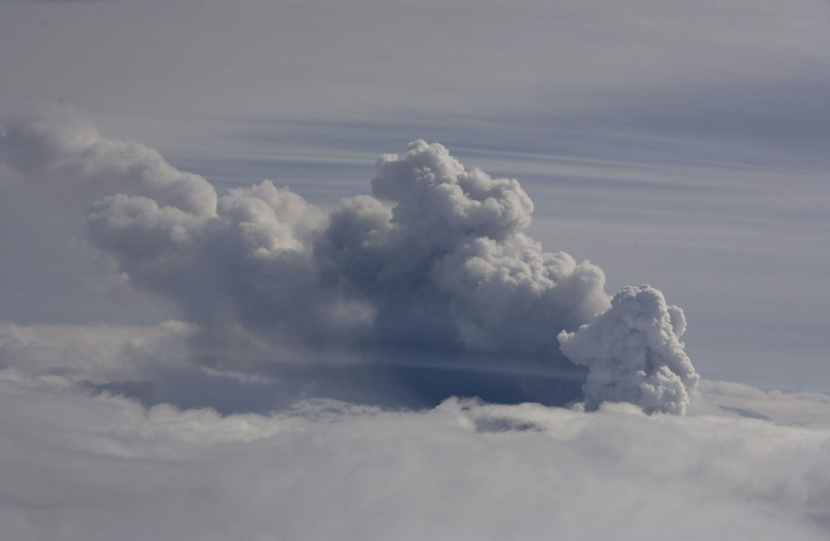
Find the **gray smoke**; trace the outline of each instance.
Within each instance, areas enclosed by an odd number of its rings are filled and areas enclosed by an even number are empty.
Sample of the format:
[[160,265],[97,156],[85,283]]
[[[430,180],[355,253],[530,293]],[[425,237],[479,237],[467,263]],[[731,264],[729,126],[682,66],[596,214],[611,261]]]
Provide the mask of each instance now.
[[[378,160],[372,186],[375,197],[347,198],[332,215],[331,226],[324,231],[315,252],[324,269],[332,269],[337,282],[348,293],[368,302],[375,308],[379,340],[514,356],[549,355],[556,350],[555,329],[573,329],[591,320],[608,306],[602,270],[586,261],[578,264],[567,253],[545,253],[539,244],[524,233],[531,220],[533,203],[515,179],[493,179],[479,169],[467,171],[443,146],[416,140],[404,156],[384,155]],[[389,211],[384,203],[393,204]]]
[[611,308],[590,325],[585,325],[575,332],[562,331],[558,337],[562,352],[575,363],[590,368],[584,388],[586,408],[595,409],[604,401],[629,402],[639,405],[647,412],[663,412],[683,415],[699,380],[680,340],[686,329],[685,316],[679,306],[667,305],[662,292],[646,285],[638,287],[625,287],[613,298]]
[[[626,370],[608,369],[634,353],[613,354],[620,341],[602,335],[615,308],[597,320],[610,306],[601,269],[587,261],[578,263],[565,252],[549,253],[526,234],[534,204],[515,179],[493,179],[480,169],[468,170],[441,145],[415,140],[404,155],[384,155],[377,161],[371,196],[347,197],[328,216],[296,194],[267,182],[221,194],[204,178],[174,169],[155,151],[141,144],[103,139],[87,121],[74,118],[9,122],[0,132],[0,158],[45,191],[70,195],[86,202],[88,231],[93,244],[111,257],[130,287],[176,301],[188,320],[219,335],[224,332],[284,346],[356,353],[375,360],[416,354],[432,361],[508,365],[528,360],[545,365],[568,365],[560,353],[557,335],[568,358],[592,371],[584,390],[590,408],[607,399],[634,401],[649,410],[682,413],[690,377],[677,377],[676,362],[651,343],[650,330],[641,328],[640,355],[648,360],[644,381],[656,391],[623,392],[631,383],[609,384],[608,377],[632,377]],[[595,340],[608,345],[600,357],[614,362],[594,361],[585,342]],[[678,380],[673,387],[661,382]]]

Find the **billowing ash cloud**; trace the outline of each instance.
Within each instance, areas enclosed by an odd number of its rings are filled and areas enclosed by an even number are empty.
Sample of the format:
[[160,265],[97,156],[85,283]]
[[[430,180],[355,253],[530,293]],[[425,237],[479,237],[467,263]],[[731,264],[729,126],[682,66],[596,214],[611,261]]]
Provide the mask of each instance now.
[[[633,401],[651,411],[682,412],[695,378],[687,359],[684,370],[669,352],[682,356],[682,345],[674,339],[668,347],[656,345],[651,327],[629,327],[638,336],[622,342],[616,338],[619,306],[597,319],[610,306],[601,269],[586,261],[578,263],[565,252],[549,253],[525,233],[534,205],[516,180],[492,178],[479,169],[468,170],[442,146],[415,140],[404,155],[384,155],[377,161],[371,196],[346,198],[327,216],[290,190],[277,188],[270,181],[221,194],[204,178],[175,170],[157,152],[140,144],[103,139],[87,121],[61,119],[9,122],[0,139],[0,158],[45,190],[77,195],[88,202],[88,230],[94,245],[111,256],[131,287],[177,301],[189,321],[217,336],[223,333],[320,352],[347,351],[384,364],[417,357],[448,365],[509,366],[530,362],[540,366],[573,367],[560,353],[557,335],[562,332],[563,351],[576,363],[592,371],[585,389],[590,408],[607,399]],[[629,364],[638,354],[643,358],[644,381],[633,384],[628,379],[640,377],[612,367]],[[605,345],[598,362],[587,341]],[[679,310],[673,310],[674,336],[679,334]],[[626,378],[616,384],[608,381],[611,376]]]
[[699,380],[680,340],[686,329],[686,321],[682,310],[678,306],[667,305],[662,293],[654,288],[645,286],[624,288],[613,298],[611,308],[592,324],[583,326],[575,332],[562,331],[558,337],[562,352],[575,363],[590,368],[584,388],[586,408],[595,409],[604,401],[624,401],[639,405],[648,412],[684,413]]
[[[372,186],[375,198],[364,197],[345,200],[332,215],[332,220],[315,249],[323,268],[332,269],[341,286],[358,298],[369,301],[376,311],[376,326],[383,342],[452,348],[517,356],[535,355],[548,356],[556,349],[554,329],[571,329],[588,322],[607,307],[603,272],[588,262],[578,264],[566,253],[549,254],[523,232],[530,223],[533,204],[516,180],[493,179],[479,169],[468,171],[440,145],[415,141],[404,156],[386,155],[378,160]],[[393,203],[389,211],[381,201]]]

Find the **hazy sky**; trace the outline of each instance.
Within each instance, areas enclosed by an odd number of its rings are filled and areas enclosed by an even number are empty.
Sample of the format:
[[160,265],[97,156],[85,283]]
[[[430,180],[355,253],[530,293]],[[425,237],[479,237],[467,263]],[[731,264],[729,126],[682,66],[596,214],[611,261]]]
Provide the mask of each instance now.
[[[449,539],[620,538],[824,538],[828,530],[827,396],[830,380],[826,342],[830,296],[830,5],[825,1],[421,1],[0,1],[0,398],[7,412],[0,426],[0,537],[19,539],[199,538],[246,539]],[[380,411],[353,402],[401,408],[433,406],[451,394],[478,394],[488,400],[562,405],[583,395],[588,410],[449,402],[435,409]],[[687,418],[647,417],[626,405],[601,406],[603,400],[634,402],[647,412],[687,413]],[[585,523],[601,504],[606,522]],[[596,503],[609,489],[622,499]],[[684,516],[682,528],[659,517]]]

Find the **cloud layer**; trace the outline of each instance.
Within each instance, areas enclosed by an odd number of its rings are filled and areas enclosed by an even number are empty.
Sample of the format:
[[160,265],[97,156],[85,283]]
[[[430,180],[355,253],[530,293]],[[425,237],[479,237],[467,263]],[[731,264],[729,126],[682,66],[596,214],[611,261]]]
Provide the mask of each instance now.
[[92,396],[5,371],[0,378],[0,433],[4,434],[0,468],[6,482],[0,484],[0,531],[9,539],[46,541],[180,539],[226,540],[325,539],[614,539],[811,540],[826,539],[830,526],[830,455],[828,451],[830,410],[826,400],[768,396],[747,387],[721,385],[715,398],[751,408],[763,404],[767,411],[792,412],[791,405],[818,422],[803,428],[733,415],[699,401],[701,411],[685,417],[645,416],[633,406],[605,406],[592,413],[536,405],[498,406],[451,399],[433,410],[394,412],[325,401],[304,402],[278,414],[218,416],[213,410],[180,410],[165,404],[146,409],[130,400],[106,395]]

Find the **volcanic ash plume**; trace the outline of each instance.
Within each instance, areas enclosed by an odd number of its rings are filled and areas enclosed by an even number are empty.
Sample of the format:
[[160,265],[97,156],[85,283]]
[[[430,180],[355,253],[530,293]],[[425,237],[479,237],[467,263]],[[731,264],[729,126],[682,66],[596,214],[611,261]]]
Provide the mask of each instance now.
[[574,363],[588,367],[589,371],[584,387],[586,408],[595,409],[604,401],[630,402],[641,406],[645,412],[663,412],[683,415],[699,380],[680,340],[686,329],[685,316],[679,307],[666,304],[663,294],[658,290],[645,285],[638,287],[625,287],[613,298],[611,308],[591,324],[583,326],[575,332],[562,331],[558,337],[561,351]]
[[[478,169],[468,170],[441,145],[415,140],[404,155],[385,154],[377,161],[371,196],[347,197],[328,216],[296,194],[269,181],[220,193],[205,178],[175,169],[154,150],[140,144],[102,138],[86,119],[55,116],[7,123],[0,131],[0,158],[44,192],[58,194],[72,208],[85,207],[90,241],[113,261],[129,287],[173,300],[188,320],[218,337],[229,328],[262,342],[304,349],[311,364],[322,353],[344,351],[372,363],[402,360],[436,364],[499,367],[507,375],[515,362],[575,370],[562,354],[590,371],[585,388],[587,407],[594,408],[603,400],[629,400],[649,410],[682,413],[697,379],[678,339],[684,327],[682,311],[665,305],[662,295],[652,288],[624,289],[610,305],[602,270],[588,261],[578,262],[565,252],[550,253],[525,233],[531,221],[533,202],[515,179],[495,179]],[[256,370],[236,355],[223,361],[233,370]]]

